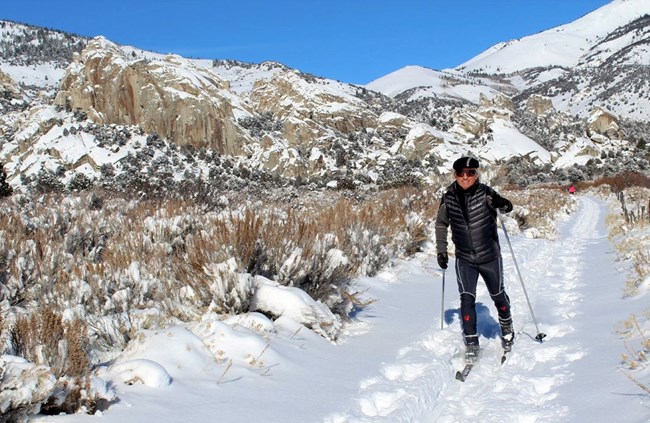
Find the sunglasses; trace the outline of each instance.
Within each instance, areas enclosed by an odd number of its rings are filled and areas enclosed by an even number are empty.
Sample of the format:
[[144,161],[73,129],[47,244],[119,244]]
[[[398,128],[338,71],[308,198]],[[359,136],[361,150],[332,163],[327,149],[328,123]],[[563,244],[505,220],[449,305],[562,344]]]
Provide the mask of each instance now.
[[465,175],[469,177],[473,177],[477,175],[478,173],[476,169],[469,169],[467,170],[455,171],[456,176],[461,177]]

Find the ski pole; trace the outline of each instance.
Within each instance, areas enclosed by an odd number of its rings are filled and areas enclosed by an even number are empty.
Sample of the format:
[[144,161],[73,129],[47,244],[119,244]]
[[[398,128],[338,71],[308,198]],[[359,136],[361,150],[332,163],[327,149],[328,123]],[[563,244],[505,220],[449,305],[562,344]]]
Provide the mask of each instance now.
[[443,329],[444,317],[444,308],[445,278],[446,271],[447,270],[443,269],[442,281],[442,285],[441,306],[441,313],[440,326],[441,330]]
[[539,329],[538,324],[533,311],[525,286],[521,273],[518,266],[512,246],[504,223],[503,218],[499,210],[497,208],[497,214],[500,219],[501,225],[507,241],[515,266],[520,282],[522,286],[529,309],[536,329],[538,333],[535,339],[541,343],[546,334],[540,332]]

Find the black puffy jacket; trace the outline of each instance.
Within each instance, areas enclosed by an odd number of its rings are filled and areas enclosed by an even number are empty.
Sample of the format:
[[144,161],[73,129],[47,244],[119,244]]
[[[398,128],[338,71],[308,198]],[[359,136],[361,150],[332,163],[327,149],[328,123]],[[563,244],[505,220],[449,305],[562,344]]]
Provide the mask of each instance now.
[[[442,198],[435,225],[437,252],[447,252],[447,228],[451,226],[452,240],[456,248],[456,256],[472,263],[486,263],[500,256],[500,248],[497,231],[496,211],[491,205],[495,199],[503,200],[498,193],[488,186],[478,182],[464,192],[454,181]],[[459,202],[464,200],[464,208]]]

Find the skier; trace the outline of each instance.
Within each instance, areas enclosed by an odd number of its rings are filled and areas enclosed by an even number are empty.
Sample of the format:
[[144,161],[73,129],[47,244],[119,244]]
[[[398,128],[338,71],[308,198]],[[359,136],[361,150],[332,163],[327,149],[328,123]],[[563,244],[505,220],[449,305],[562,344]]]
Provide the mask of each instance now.
[[576,190],[575,186],[573,185],[571,185],[568,190],[569,193],[571,194],[575,194]]
[[509,351],[514,340],[510,303],[504,287],[500,246],[497,231],[497,209],[506,213],[512,211],[512,203],[498,194],[494,189],[480,182],[478,173],[479,163],[477,159],[469,157],[461,157],[452,164],[455,174],[455,182],[450,185],[441,200],[435,224],[437,260],[442,270],[448,267],[447,233],[450,226],[456,255],[456,271],[458,288],[460,295],[460,308],[464,341],[466,347],[465,362],[473,364],[478,357],[479,345],[475,306],[478,277],[482,277],[497,309],[504,351]]

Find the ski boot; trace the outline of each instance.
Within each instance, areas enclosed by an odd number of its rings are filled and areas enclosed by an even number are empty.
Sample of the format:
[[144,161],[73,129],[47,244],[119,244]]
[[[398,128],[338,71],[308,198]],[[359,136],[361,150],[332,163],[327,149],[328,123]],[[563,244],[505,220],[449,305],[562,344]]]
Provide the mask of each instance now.
[[501,331],[502,333],[501,338],[502,348],[506,353],[511,351],[514,340],[514,334],[512,326],[512,322],[501,326]]
[[471,344],[467,344],[466,347],[465,358],[466,364],[468,364],[472,365],[476,363],[478,359],[479,349],[480,349],[479,344],[475,343]]

